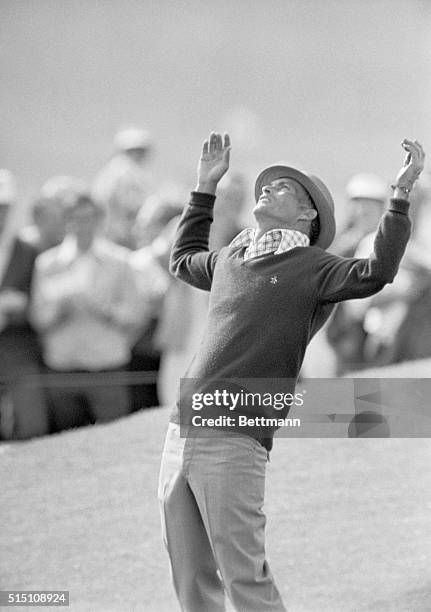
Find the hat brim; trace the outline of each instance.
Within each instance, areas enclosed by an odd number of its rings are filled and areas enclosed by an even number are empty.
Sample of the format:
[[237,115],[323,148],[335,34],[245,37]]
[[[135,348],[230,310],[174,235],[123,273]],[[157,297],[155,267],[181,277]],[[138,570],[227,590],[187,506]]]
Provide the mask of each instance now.
[[255,200],[258,201],[262,192],[262,188],[273,181],[282,178],[290,178],[295,180],[302,185],[309,195],[318,212],[320,225],[320,229],[318,237],[314,244],[324,249],[328,248],[332,242],[335,236],[336,228],[334,212],[334,203],[331,195],[329,191],[322,181],[315,176],[286,165],[274,165],[263,170],[256,179],[255,188]]

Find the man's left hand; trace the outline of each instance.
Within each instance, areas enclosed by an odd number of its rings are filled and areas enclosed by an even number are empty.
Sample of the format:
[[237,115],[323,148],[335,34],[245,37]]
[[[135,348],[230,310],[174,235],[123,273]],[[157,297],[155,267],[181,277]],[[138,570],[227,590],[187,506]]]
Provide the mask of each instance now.
[[406,139],[404,139],[400,145],[407,151],[407,154],[404,165],[399,172],[396,178],[396,182],[395,183],[397,187],[410,191],[424,168],[424,164],[425,154],[421,145],[417,140],[413,141]]

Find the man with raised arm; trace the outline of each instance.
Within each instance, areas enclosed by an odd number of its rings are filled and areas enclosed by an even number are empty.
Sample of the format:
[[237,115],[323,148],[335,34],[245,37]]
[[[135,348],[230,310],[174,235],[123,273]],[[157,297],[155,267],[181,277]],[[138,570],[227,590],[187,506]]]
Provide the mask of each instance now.
[[[372,255],[367,259],[341,258],[326,252],[335,235],[334,205],[330,192],[318,177],[285,165],[271,166],[262,171],[256,180],[254,216],[257,228],[244,230],[226,247],[217,252],[207,250],[217,185],[229,167],[230,137],[212,133],[204,143],[198,169],[198,184],[181,218],[171,256],[171,271],[175,276],[196,287],[210,291],[208,322],[202,343],[183,379],[179,403],[171,418],[163,453],[159,489],[164,540],[170,557],[173,582],[182,610],[186,612],[222,612],[225,591],[238,612],[280,612],[286,610],[265,558],[265,516],[263,512],[265,471],[275,427],[258,427],[242,430],[231,426],[236,411],[227,403],[217,402],[218,426],[214,427],[195,428],[194,399],[220,399],[221,385],[237,379],[285,379],[293,394],[307,344],[328,317],[337,302],[372,295],[394,279],[410,233],[408,196],[424,165],[424,153],[418,141],[403,140],[402,145],[407,152],[406,162],[396,177],[394,196],[380,221]],[[248,416],[265,417],[274,409],[259,403],[246,409]]]

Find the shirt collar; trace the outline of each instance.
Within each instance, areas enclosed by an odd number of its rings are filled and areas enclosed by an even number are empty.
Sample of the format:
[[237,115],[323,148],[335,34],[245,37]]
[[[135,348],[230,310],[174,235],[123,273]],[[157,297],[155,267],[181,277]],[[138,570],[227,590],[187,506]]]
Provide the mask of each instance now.
[[237,235],[232,241],[229,246],[230,248],[247,247],[245,259],[254,256],[271,253],[280,254],[288,251],[298,246],[308,247],[310,243],[309,237],[300,231],[291,229],[282,228],[269,230],[256,241],[257,230],[253,228],[246,228]]

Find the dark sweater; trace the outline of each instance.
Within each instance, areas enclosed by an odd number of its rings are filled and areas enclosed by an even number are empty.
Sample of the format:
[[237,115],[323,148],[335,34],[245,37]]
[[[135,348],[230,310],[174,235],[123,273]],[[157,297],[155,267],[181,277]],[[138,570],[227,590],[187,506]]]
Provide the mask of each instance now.
[[[380,222],[374,245],[374,252],[369,259],[343,258],[330,254],[316,246],[297,247],[278,255],[268,254],[244,262],[244,248],[223,248],[218,252],[208,252],[208,240],[215,197],[208,194],[193,192],[190,204],[183,213],[171,255],[171,272],[177,277],[198,288],[210,291],[208,322],[200,347],[184,377],[188,381],[181,391],[181,410],[175,409],[173,416],[174,421],[188,424],[195,413],[191,408],[191,395],[222,388],[221,384],[233,379],[288,379],[285,390],[293,393],[307,344],[327,319],[336,303],[349,299],[367,297],[381,290],[385,284],[393,281],[410,234],[409,203],[403,200],[392,199]],[[272,436],[275,428],[265,430],[248,431],[268,449],[272,448]],[[247,414],[275,416],[274,411],[260,405],[246,410]],[[233,416],[232,410],[218,407],[217,414]],[[284,410],[278,413],[277,417],[284,417],[288,413]],[[209,416],[203,408],[201,416]]]

